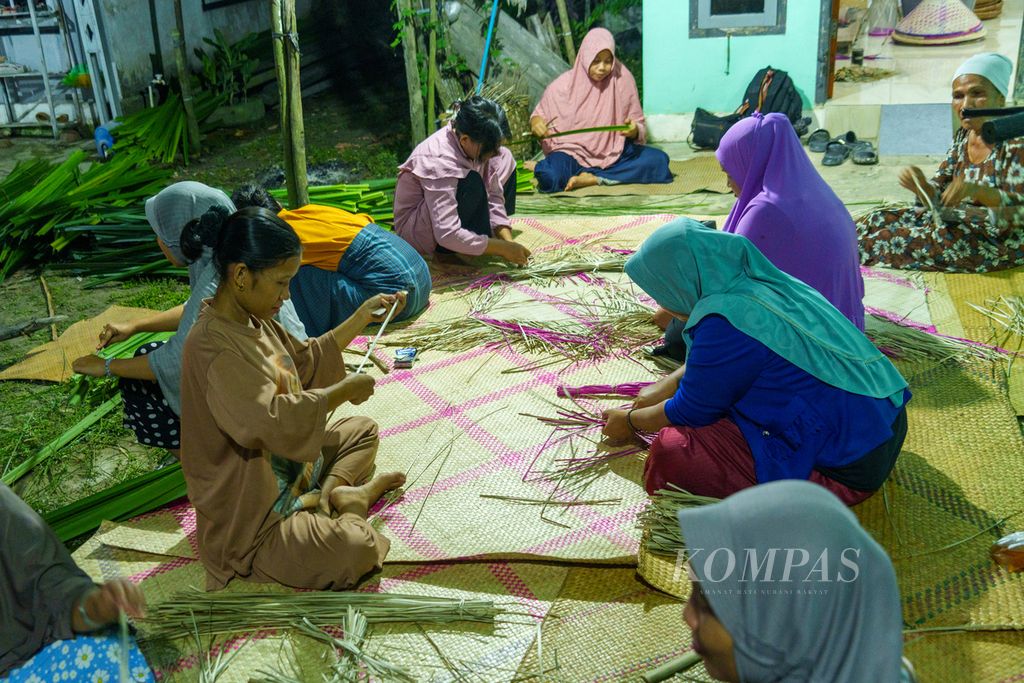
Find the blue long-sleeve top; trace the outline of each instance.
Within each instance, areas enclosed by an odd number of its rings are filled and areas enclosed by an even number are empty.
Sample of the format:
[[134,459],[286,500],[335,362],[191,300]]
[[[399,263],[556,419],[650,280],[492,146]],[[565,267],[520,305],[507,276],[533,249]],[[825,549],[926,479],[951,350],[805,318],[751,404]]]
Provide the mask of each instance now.
[[[665,414],[672,424],[699,427],[709,425],[724,417],[729,417],[738,425],[752,452],[758,483],[783,479],[807,479],[815,468],[839,469],[852,465],[893,436],[892,424],[902,409],[887,399],[878,399],[848,392],[825,383],[780,356],[759,341],[736,329],[723,316],[713,315],[705,318],[688,332],[692,337],[685,370],[677,392],[665,405]],[[910,397],[909,389],[904,391],[904,406]]]

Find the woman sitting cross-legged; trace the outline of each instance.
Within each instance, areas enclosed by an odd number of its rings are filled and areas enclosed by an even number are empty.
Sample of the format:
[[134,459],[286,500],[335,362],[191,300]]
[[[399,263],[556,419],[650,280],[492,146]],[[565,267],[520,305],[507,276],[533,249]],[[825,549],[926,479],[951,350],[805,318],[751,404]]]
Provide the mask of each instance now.
[[429,269],[422,257],[406,242],[393,233],[376,225],[368,215],[351,213],[334,207],[309,204],[293,210],[284,209],[264,188],[256,185],[246,185],[233,192],[232,201],[239,210],[253,205],[273,211],[296,231],[302,244],[302,264],[291,284],[292,302],[309,335],[318,336],[335,327],[348,318],[368,299],[378,293],[406,292],[406,308],[392,320],[402,320],[418,313],[427,306],[432,285]]
[[182,375],[182,466],[190,499],[196,510],[199,556],[207,572],[206,588],[219,590],[235,577],[304,588],[341,590],[354,585],[365,573],[380,567],[390,545],[366,520],[368,510],[384,493],[405,483],[401,472],[371,477],[378,445],[377,425],[369,418],[351,416],[331,420],[332,412],[344,403],[361,404],[373,394],[374,379],[364,374],[346,375],[341,352],[375,317],[377,307],[405,304],[403,293],[372,296],[337,328],[302,343],[271,319],[289,297],[289,285],[301,262],[301,244],[291,227],[269,210],[249,207],[228,217],[223,224],[204,233],[197,225],[186,231],[181,245],[187,257],[211,247],[221,280],[214,298],[207,300],[186,342]]
[[812,288],[779,270],[745,237],[709,229],[689,219],[680,219],[657,229],[624,266],[629,277],[661,306],[687,323],[683,334],[689,350],[685,366],[649,388],[629,410],[607,410],[604,434],[612,440],[631,440],[636,430],[657,434],[645,466],[645,487],[650,493],[673,484],[693,493],[721,498],[746,487],[780,479],[808,479],[829,489],[849,506],[863,501],[882,485],[894,465],[906,434],[906,403],[911,395],[903,377],[854,325]]
[[[215,294],[219,278],[210,248],[195,253],[191,259],[185,256],[180,245],[186,224],[201,220],[219,226],[225,217],[236,210],[224,191],[196,182],[183,181],[169,186],[146,201],[145,211],[148,222],[156,234],[156,241],[167,260],[174,266],[187,266],[191,293],[186,303],[136,322],[107,324],[100,333],[97,349],[127,339],[139,332],[176,332],[168,341],[151,343],[141,347],[131,359],[104,359],[94,354],[77,358],[72,365],[76,373],[100,377],[107,375],[120,377],[119,387],[123,398],[125,426],[133,429],[139,442],[148,446],[166,448],[177,456],[180,446],[180,386],[182,350],[189,331],[197,318],[204,299]],[[300,339],[306,339],[305,329],[290,301],[286,301],[275,317],[293,335]]]
[[[646,126],[635,81],[631,73],[615,56],[614,38],[606,28],[594,28],[587,34],[581,44],[573,68],[561,75],[548,86],[531,116],[531,130],[539,138],[546,157],[535,165],[534,170],[540,192],[556,192],[600,184],[639,183],[668,183],[672,181],[668,156],[661,150],[646,145]],[[618,124],[629,125],[629,130],[579,133],[547,138],[554,133]]]
[[394,200],[394,225],[396,233],[423,255],[439,254],[494,255],[516,265],[525,265],[531,252],[513,239],[509,216],[514,213],[516,192],[515,161],[511,153],[502,143],[510,134],[507,117],[500,104],[479,96],[473,96],[458,104],[454,119],[416,146],[409,158],[400,165]]
[[702,657],[707,673],[717,680],[739,683],[823,682],[836,683],[869,683],[914,681],[912,666],[900,657],[903,649],[901,600],[893,565],[886,553],[835,496],[808,482],[780,480],[741,491],[716,504],[678,511],[678,520],[686,545],[692,589],[682,616],[692,632],[694,650]]
[[960,127],[955,131],[952,145],[930,182],[916,166],[905,167],[899,178],[900,185],[917,196],[917,205],[903,208],[884,208],[870,212],[857,220],[862,263],[917,270],[980,273],[1024,265],[1024,136],[992,144],[987,143],[981,136],[982,127],[989,119],[985,117],[964,118],[964,109],[1001,108],[1008,93],[1013,64],[1007,57],[996,53],[983,53],[971,57],[959,67],[952,82],[952,108]]

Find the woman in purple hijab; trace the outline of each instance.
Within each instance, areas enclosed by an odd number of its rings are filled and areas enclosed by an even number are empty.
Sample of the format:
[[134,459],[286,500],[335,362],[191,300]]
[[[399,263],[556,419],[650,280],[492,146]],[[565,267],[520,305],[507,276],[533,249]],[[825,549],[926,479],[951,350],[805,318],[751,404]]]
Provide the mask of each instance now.
[[732,125],[722,139],[716,155],[737,198],[722,230],[746,236],[779,269],[813,287],[860,329],[864,330],[863,282],[859,267],[858,241],[854,222],[845,206],[812,165],[791,124],[783,114],[755,114]]
[[[716,157],[729,179],[729,186],[737,198],[722,230],[745,236],[779,269],[811,286],[821,294],[859,329],[864,330],[863,286],[855,224],[845,206],[815,169],[799,141],[791,123],[784,115],[755,113],[733,125],[722,138]],[[654,321],[664,320],[667,325],[664,345],[653,352],[682,361],[685,355],[681,323],[661,315],[660,310]]]

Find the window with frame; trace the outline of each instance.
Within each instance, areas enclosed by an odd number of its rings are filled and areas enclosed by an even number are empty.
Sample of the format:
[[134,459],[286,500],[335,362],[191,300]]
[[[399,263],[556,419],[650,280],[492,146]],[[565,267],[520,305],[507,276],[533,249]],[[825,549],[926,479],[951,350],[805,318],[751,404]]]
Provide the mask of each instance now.
[[730,34],[737,35],[780,34],[785,33],[786,0],[690,0],[690,38],[725,36]]

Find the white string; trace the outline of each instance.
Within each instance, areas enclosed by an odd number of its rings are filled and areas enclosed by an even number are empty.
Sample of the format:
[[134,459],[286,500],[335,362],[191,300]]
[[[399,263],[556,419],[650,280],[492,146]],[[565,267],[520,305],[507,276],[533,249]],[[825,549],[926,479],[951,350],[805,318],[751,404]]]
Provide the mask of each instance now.
[[396,299],[384,320],[377,334],[371,343],[366,354],[360,363],[356,370],[356,373],[360,373],[372,354],[378,341],[383,333],[387,324],[391,319],[397,308],[399,301],[396,297]]

